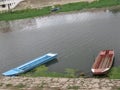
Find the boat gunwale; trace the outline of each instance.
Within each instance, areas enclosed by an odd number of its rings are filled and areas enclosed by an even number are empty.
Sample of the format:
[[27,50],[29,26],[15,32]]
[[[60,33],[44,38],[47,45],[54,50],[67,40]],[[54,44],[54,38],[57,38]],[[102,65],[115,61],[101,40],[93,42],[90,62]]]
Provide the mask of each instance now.
[[[5,76],[12,76],[12,75],[17,75],[21,73],[23,73],[26,72],[38,66],[41,65],[49,61],[54,60],[55,58],[57,58],[57,55],[58,55],[56,52],[54,55],[53,53],[49,53],[30,61],[15,68],[11,69],[1,74]],[[40,61],[30,67],[30,65],[39,60]],[[50,58],[44,59],[43,61],[42,58],[46,57],[47,56]],[[20,69],[24,67],[27,66],[27,69]],[[12,72],[15,74],[12,74]],[[7,75],[8,73],[9,75]],[[42,60],[42,61],[41,60]],[[11,74],[10,74],[11,73]],[[12,75],[11,74],[12,74]]]
[[[108,54],[109,57],[110,59],[108,61],[109,63],[107,67],[104,68],[97,68],[96,70],[95,65],[98,65],[96,63],[98,63],[98,58],[100,58],[100,54],[102,51],[107,51],[107,50],[101,50],[97,56],[93,64],[91,70],[93,74],[103,74],[111,69],[114,60],[114,55],[115,53],[114,53],[114,50],[108,50],[109,52],[112,51],[112,54]],[[109,56],[109,55],[112,55],[112,56]],[[110,57],[111,57],[111,58]],[[110,60],[110,61],[109,61]],[[104,62],[104,61],[103,61]]]

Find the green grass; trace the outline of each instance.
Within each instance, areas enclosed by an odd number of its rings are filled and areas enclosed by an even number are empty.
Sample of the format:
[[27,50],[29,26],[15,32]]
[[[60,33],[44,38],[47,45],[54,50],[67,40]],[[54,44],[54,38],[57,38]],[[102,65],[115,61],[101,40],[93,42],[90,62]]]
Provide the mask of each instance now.
[[24,74],[20,74],[23,76],[34,77],[40,77],[38,76],[45,77],[65,77],[72,78],[76,77],[76,70],[72,69],[66,69],[64,73],[50,72],[49,72],[47,67],[43,65],[41,66],[40,66]]
[[4,83],[0,83],[0,87],[2,87]]
[[[60,10],[55,13],[59,12],[63,12],[76,11],[84,9],[93,8],[109,7],[113,6],[120,5],[120,0],[98,0],[100,1],[95,1],[90,3],[86,2],[71,3],[62,5],[57,5],[54,7],[60,7]],[[7,20],[5,21],[19,19],[30,18],[40,16],[48,15],[52,13],[51,11],[51,7],[45,7],[41,9],[28,9],[19,11],[15,11],[3,13],[0,14],[0,20]]]
[[[40,77],[38,76],[43,77],[60,77],[75,78],[79,77],[82,75],[78,76],[77,74],[77,70],[68,68],[66,69],[65,69],[64,73],[52,72],[48,71],[48,69],[45,65],[41,65],[43,66],[40,66],[26,73],[22,74],[21,75],[21,76],[34,77]],[[120,79],[120,67],[113,67],[109,72],[107,75],[99,76],[93,76],[97,78],[102,78],[107,77],[111,79]]]
[[27,86],[25,85],[21,83],[13,87],[18,88],[23,88]]
[[120,87],[119,87],[115,90],[120,90]]
[[67,89],[78,90],[80,87],[81,86],[68,86]]
[[108,75],[109,78],[112,79],[120,79],[120,66],[118,67],[113,67],[110,71]]
[[10,84],[6,84],[6,87],[12,87],[14,85]]
[[29,9],[18,11],[9,12],[3,13],[0,14],[0,20],[4,20],[8,21],[9,20],[22,19],[32,17],[30,18],[37,16],[42,16],[50,14],[50,7],[46,7],[42,9]]

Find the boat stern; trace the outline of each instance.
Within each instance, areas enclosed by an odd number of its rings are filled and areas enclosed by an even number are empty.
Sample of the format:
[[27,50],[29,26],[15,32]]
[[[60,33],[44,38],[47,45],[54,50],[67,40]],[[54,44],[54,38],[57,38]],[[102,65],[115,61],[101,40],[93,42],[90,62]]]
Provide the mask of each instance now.
[[92,73],[95,75],[101,75],[106,73],[109,69],[110,68],[105,68],[107,69],[91,69]]
[[102,70],[100,69],[91,69],[92,73],[95,75],[99,75],[103,74]]
[[11,69],[13,70],[10,70],[6,72],[2,73],[2,75],[7,76],[14,76],[19,75],[17,74],[24,72],[21,70],[15,69]]

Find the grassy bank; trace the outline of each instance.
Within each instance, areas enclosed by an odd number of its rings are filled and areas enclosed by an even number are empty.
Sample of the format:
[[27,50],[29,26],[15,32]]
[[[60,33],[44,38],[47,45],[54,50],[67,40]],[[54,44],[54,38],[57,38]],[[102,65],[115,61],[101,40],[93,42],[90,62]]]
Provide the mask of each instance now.
[[112,79],[120,79],[120,66],[118,67],[113,67],[110,71],[108,75],[109,78]]
[[[82,73],[78,72],[78,70],[72,69],[69,68],[65,69],[64,73],[52,72],[51,73],[45,65],[41,65],[43,66],[40,66],[30,71],[20,75],[20,76],[35,77],[61,77],[72,78],[83,77],[87,77],[84,73],[80,72]],[[95,78],[106,78],[107,77],[111,79],[120,79],[120,66],[118,67],[114,67],[110,70],[108,74],[100,76],[92,76]]]
[[50,72],[49,72],[47,67],[43,65],[41,66],[40,66],[24,74],[20,74],[23,76],[32,77],[40,77],[38,76],[45,77],[62,77],[73,78],[77,77],[77,73],[76,75],[77,70],[71,69],[67,68],[69,69],[65,69],[64,73]]
[[[56,5],[56,7],[60,7],[60,10],[55,13],[60,12],[64,12],[75,11],[84,9],[93,8],[95,8],[108,7],[113,6],[120,5],[120,0],[98,0],[100,1],[95,1],[90,3],[86,2],[71,3],[63,5]],[[0,20],[7,20],[5,21],[19,19],[30,18],[40,16],[48,15],[52,13],[51,11],[51,7],[44,7],[46,8],[38,9],[29,9],[18,11],[14,11],[3,13],[0,14]]]
[[94,76],[94,78],[103,78],[116,79],[120,79],[120,66],[116,67],[112,67],[108,73],[103,75],[98,76]]

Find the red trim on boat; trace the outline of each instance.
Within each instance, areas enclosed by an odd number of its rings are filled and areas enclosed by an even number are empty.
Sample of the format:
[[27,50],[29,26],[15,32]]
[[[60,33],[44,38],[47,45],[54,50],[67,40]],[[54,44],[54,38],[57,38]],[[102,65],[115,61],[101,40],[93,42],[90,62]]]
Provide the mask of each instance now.
[[102,74],[103,74],[108,71],[111,67],[113,62],[114,56],[114,50],[104,50],[100,51],[100,52],[96,58],[94,63],[91,69],[92,73],[97,75]]

